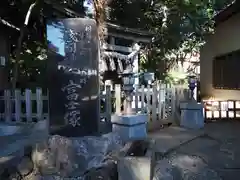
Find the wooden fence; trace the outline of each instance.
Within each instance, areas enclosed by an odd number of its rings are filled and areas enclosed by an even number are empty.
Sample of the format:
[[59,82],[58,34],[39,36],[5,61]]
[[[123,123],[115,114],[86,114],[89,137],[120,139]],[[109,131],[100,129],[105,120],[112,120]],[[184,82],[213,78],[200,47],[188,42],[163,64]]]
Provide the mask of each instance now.
[[37,88],[35,92],[31,92],[33,91],[29,89],[27,89],[24,91],[19,90],[15,90],[13,93],[11,90],[5,90],[3,96],[0,96],[0,121],[10,123],[30,123],[39,121],[48,118],[48,93],[43,94],[43,90],[41,88]]
[[[167,119],[175,115],[178,110],[179,105],[180,101],[186,99],[188,95],[188,91],[184,87],[178,86],[170,86],[163,84],[159,84],[161,85],[156,84],[151,87],[149,86],[147,87],[143,86],[134,88],[136,89],[132,94],[132,108],[135,113],[148,113],[150,121],[160,120]],[[121,99],[123,93],[120,85],[116,85],[112,92],[110,86],[107,86],[105,91],[100,94],[101,99],[105,99],[104,104],[105,102],[105,107],[101,113],[101,117],[107,121],[110,121],[112,112],[118,114],[125,110],[122,107],[122,97]]]
[[[20,90],[15,90],[13,95],[12,90],[5,90],[3,96],[0,96],[0,121],[4,122],[13,123],[30,123],[39,121],[45,119],[49,119],[48,108],[48,93],[44,94],[42,88],[37,88],[35,92],[27,88],[24,92]],[[172,87],[162,84],[156,85],[145,87],[143,86],[134,88],[136,89],[132,94],[132,106],[133,110],[137,113],[148,113],[149,115],[150,121],[161,120],[166,119],[172,117],[175,113],[178,107],[179,101],[184,98],[184,88],[180,87]],[[111,90],[110,86],[107,86],[105,91],[100,92],[101,106],[101,113],[100,115],[101,119],[110,122],[111,120],[111,115],[114,113],[120,114],[123,111],[122,106],[123,101],[122,95],[123,93],[120,85],[116,85],[113,91]]]

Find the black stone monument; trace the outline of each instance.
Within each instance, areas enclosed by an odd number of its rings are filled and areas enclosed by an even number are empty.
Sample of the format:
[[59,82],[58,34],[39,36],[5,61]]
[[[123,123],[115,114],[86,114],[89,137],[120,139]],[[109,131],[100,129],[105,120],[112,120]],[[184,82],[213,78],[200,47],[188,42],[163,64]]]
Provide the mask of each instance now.
[[98,42],[97,29],[95,21],[91,19],[74,18],[60,20],[48,21],[47,26],[48,54],[48,80],[49,96],[50,132],[63,136],[70,137],[78,137],[97,134],[100,117],[99,110],[99,89],[98,66],[99,62],[98,55]]

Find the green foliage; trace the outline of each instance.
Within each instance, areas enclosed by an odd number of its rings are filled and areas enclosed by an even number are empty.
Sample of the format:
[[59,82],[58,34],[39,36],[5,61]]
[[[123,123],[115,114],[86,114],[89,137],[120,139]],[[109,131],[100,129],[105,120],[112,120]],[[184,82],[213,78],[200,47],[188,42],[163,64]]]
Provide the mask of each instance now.
[[199,52],[200,46],[203,44],[205,35],[213,32],[213,27],[214,23],[213,18],[215,13],[222,9],[228,4],[232,2],[232,0],[181,0],[130,0],[119,1],[117,0],[113,0],[111,14],[111,18],[120,24],[135,28],[139,28],[149,30],[155,34],[155,40],[144,50],[144,54],[141,58],[141,65],[142,71],[148,71],[155,72],[157,77],[163,80],[166,78],[171,79],[168,75],[167,72],[173,65],[180,61],[183,61],[187,54],[194,52]]
[[[155,39],[144,51],[145,55],[141,57],[141,66],[143,71],[155,71],[158,78],[161,79],[168,77],[167,70],[175,63],[183,60],[186,54],[193,51],[199,51],[199,48],[204,41],[204,36],[209,33],[213,33],[213,17],[216,12],[220,10],[232,1],[232,0],[161,0],[112,0],[109,6],[110,10],[109,21],[125,26],[135,28],[149,30],[155,34]],[[24,40],[19,64],[20,68],[20,72],[19,81],[22,86],[28,86],[29,81],[44,86],[47,57],[46,56],[47,49],[46,34],[46,18],[51,18],[56,17],[56,11],[52,7],[58,5],[70,8],[82,14],[83,12],[82,1],[78,1],[70,0],[48,0],[48,4],[41,2],[34,10],[30,20]],[[28,9],[33,0],[2,0],[0,4],[0,17],[10,22],[18,27],[22,26]],[[9,32],[9,37],[11,45],[11,60],[9,64],[10,70],[15,62],[16,47],[19,31]],[[68,15],[62,14],[63,17]],[[172,53],[176,56],[171,56]]]
[[148,20],[146,16],[145,17],[145,12],[148,10],[149,6],[149,1],[143,0],[111,0],[109,4],[110,9],[109,16],[109,20],[116,24],[121,25],[127,27],[143,29],[146,28],[147,23],[148,25]]
[[[48,0],[45,4],[43,0],[39,2],[37,7],[33,11],[30,18],[29,24],[26,30],[21,50],[21,54],[19,64],[19,71],[18,84],[23,88],[31,86],[39,86],[46,87],[47,48],[46,27],[46,19],[50,19],[59,16],[55,9],[52,7],[56,5],[71,8],[80,13],[83,11],[83,6],[78,5],[74,4],[78,1],[74,1],[68,0],[69,1],[59,0],[60,1],[52,0]],[[34,1],[32,0],[8,0],[0,2],[0,17],[5,20],[9,22],[19,28],[23,26],[24,20],[29,7]],[[10,75],[12,78],[12,73],[13,67],[16,62],[16,53],[17,41],[20,34],[17,30],[9,32],[10,46],[11,44],[10,51],[11,55],[10,61],[8,64],[10,71]],[[61,17],[67,16],[63,12]],[[81,4],[81,0],[77,2]]]

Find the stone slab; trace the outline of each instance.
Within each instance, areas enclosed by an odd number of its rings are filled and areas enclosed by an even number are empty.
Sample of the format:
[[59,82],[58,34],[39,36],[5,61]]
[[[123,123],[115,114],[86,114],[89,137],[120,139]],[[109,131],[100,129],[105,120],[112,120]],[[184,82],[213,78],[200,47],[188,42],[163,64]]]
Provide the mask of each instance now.
[[148,149],[145,155],[143,156],[132,156],[120,157],[118,163],[117,162],[118,170],[118,179],[121,180],[152,180],[154,174],[155,158],[155,141],[153,140],[151,140],[149,144]]
[[237,150],[234,146],[237,146],[238,146],[236,142],[234,144],[232,147],[232,145],[229,146],[228,144],[218,142],[218,141],[211,139],[208,138],[203,136],[192,141],[183,146],[182,146],[175,151],[176,153],[180,153],[197,156],[204,160],[208,165],[209,166],[215,169],[239,169],[240,167],[240,160],[239,162],[240,154],[240,149],[237,147]]
[[184,144],[193,140],[205,134],[203,130],[191,130],[175,126],[170,126],[170,127],[162,129],[158,131],[151,133],[149,133],[148,138],[154,139],[156,144],[156,153],[161,153],[159,154],[163,155],[177,148],[183,144]]
[[0,124],[0,137],[12,135],[20,132],[21,130],[21,126],[13,125],[9,125],[1,123]]
[[113,115],[111,118],[111,122],[114,124],[118,124],[132,126],[142,123],[147,123],[148,117],[148,115],[146,114],[135,114],[131,115]]
[[14,155],[12,155],[4,157],[0,157],[0,173],[1,175],[1,170],[3,171],[4,169],[10,166],[16,165],[20,160],[22,157],[21,153],[17,153]]
[[[46,123],[45,122],[36,123],[36,124],[32,126],[26,126],[26,127],[27,128],[22,127],[22,132],[14,135],[6,136],[0,138],[0,143],[2,148],[0,150],[0,157],[7,157],[11,155],[13,155],[17,152],[24,152],[24,148],[28,146],[34,145],[36,143],[44,140],[47,139],[48,135],[48,130],[44,127],[46,127]],[[27,127],[29,128],[28,130]]]
[[155,179],[166,179],[183,180],[181,179],[211,180],[215,179],[218,180],[223,179],[232,180],[239,179],[240,173],[240,147],[239,143],[240,137],[240,130],[239,132],[240,125],[239,121],[223,121],[215,123],[206,124],[204,129],[205,135],[195,139],[187,143],[180,145],[180,147],[162,157],[157,163],[155,171]]

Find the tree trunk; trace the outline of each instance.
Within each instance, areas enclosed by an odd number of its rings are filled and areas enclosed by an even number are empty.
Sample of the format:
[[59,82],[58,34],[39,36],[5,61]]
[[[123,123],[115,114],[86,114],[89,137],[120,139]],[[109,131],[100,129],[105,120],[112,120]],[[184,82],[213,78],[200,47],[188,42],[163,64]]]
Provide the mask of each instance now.
[[8,88],[8,73],[7,69],[6,64],[9,58],[9,46],[7,37],[8,36],[4,33],[8,30],[3,27],[1,27],[1,29],[3,28],[3,31],[0,31],[0,90],[4,90],[4,89]]
[[25,30],[27,27],[31,14],[31,13],[33,9],[36,5],[38,1],[38,0],[35,1],[37,2],[32,3],[29,8],[25,18],[24,24],[21,28],[20,31],[20,35],[18,41],[16,55],[16,59],[13,70],[13,74],[12,87],[14,89],[16,88],[16,84],[18,80],[19,70],[19,64],[21,52],[22,46],[22,42],[24,37],[25,31]]

